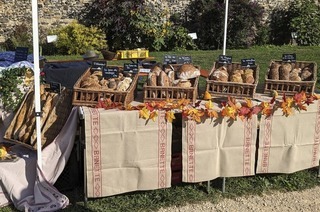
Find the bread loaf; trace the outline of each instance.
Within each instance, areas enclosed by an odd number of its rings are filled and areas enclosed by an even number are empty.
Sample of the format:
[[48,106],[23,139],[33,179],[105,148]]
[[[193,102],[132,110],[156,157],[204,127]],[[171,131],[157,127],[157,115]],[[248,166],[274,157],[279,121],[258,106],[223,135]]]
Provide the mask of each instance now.
[[167,86],[165,87],[169,86],[169,78],[167,74],[163,71],[161,71],[157,79],[157,85],[160,86]]
[[168,74],[169,82],[169,86],[173,86],[173,83],[175,79],[175,71],[174,70],[170,70],[169,72],[168,70],[167,76]]
[[289,76],[289,80],[292,81],[301,81],[301,77],[299,75],[301,72],[301,68],[295,68],[290,72]]
[[270,69],[269,73],[268,78],[274,80],[279,80],[279,67],[282,66],[278,63],[273,62],[270,67]]
[[157,74],[155,72],[151,72],[148,74],[147,85],[150,86],[157,86]]
[[254,73],[253,69],[248,68],[246,69],[245,70],[243,76],[243,82],[246,83],[253,84],[255,80],[253,74]]
[[179,68],[177,76],[180,80],[181,79],[185,80],[194,78],[200,76],[200,70],[196,68],[196,67],[191,64],[184,64]]
[[162,70],[158,65],[156,65],[152,67],[150,71],[151,72],[156,74],[156,76],[159,76]]
[[241,69],[235,69],[237,70],[233,70],[232,73],[231,78],[230,76],[230,81],[232,82],[243,83],[242,74],[243,76],[244,71]]
[[312,73],[311,69],[308,67],[304,67],[301,72],[301,80],[304,81],[311,81],[313,76]]
[[289,80],[289,75],[292,69],[292,67],[290,63],[286,63],[282,64],[279,68],[279,80]]
[[177,86],[180,87],[184,88],[188,88],[192,86],[191,82],[189,81],[191,80],[180,80]]
[[128,77],[127,76],[124,80],[120,81],[118,85],[117,86],[117,91],[126,91],[129,87],[132,81],[132,79]]
[[218,68],[213,71],[210,77],[211,80],[221,81],[223,82],[227,82],[229,77],[229,75],[226,67],[224,66],[222,66]]

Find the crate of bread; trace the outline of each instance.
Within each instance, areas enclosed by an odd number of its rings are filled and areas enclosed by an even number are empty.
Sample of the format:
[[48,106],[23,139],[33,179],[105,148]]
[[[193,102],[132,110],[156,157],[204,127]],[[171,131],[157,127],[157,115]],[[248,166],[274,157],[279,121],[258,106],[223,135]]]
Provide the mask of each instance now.
[[198,93],[198,87],[200,72],[200,67],[192,64],[170,64],[162,66],[161,64],[157,64],[152,67],[148,75],[147,81],[143,87],[143,102],[156,101],[160,101],[168,99],[190,99],[190,101],[194,103],[196,101]]
[[253,98],[256,91],[257,84],[259,80],[259,65],[252,65],[249,67],[243,66],[241,63],[233,62],[227,64],[216,61],[213,66],[206,81],[206,90],[214,97],[226,97],[228,96],[238,98]]
[[72,104],[78,106],[85,106],[92,107],[96,106],[100,99],[101,100],[110,99],[112,102],[122,104],[126,106],[134,100],[134,91],[136,87],[138,79],[138,74],[133,74],[129,72],[124,72],[122,67],[108,67],[115,69],[117,73],[113,77],[109,77],[105,78],[102,71],[97,69],[89,68],[77,81],[74,86],[73,91],[73,95]]
[[[68,118],[72,109],[71,99],[72,101],[72,91],[64,88],[61,89],[61,92],[52,91],[49,85],[41,84],[40,87],[41,115],[40,123],[41,129],[41,143],[42,149],[52,142],[60,132]],[[35,93],[34,89],[30,89],[25,95],[23,100],[13,118],[4,135],[5,141],[16,144],[22,145],[31,149],[37,149],[37,145],[36,122],[34,98],[35,98]]]
[[298,92],[305,91],[305,92],[313,95],[317,79],[317,63],[310,61],[300,61],[290,62],[279,60],[271,60],[268,70],[265,76],[265,80],[264,93],[268,94],[272,91],[276,91],[280,94],[293,95]]

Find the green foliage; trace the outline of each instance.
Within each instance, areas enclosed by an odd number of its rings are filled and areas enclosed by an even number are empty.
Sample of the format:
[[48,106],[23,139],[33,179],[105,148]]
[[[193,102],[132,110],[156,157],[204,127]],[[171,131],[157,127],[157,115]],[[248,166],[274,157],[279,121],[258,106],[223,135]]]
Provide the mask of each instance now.
[[[191,32],[196,32],[198,36],[197,45],[202,49],[218,49],[222,47],[224,30],[225,5],[222,1],[216,0],[192,0],[187,10],[187,21],[185,24],[186,28]],[[251,46],[256,44],[257,34],[258,29],[261,27],[261,23],[263,12],[263,8],[256,3],[246,0],[229,1],[228,21],[227,38],[227,44],[228,48],[241,48]]]
[[17,25],[9,36],[9,38],[5,41],[4,45],[6,49],[6,50],[15,51],[16,47],[28,47],[31,51],[33,47],[32,42],[32,34],[30,30],[30,25],[23,23],[24,24]]
[[24,76],[26,72],[27,68],[13,68],[11,69],[5,69],[1,71],[0,80],[0,91],[1,99],[3,106],[6,111],[14,111],[20,103],[24,94],[20,89],[18,85],[22,85],[23,81],[22,76]]
[[[97,0],[92,3],[92,5],[83,12],[83,16],[79,19],[86,25],[93,25],[105,30],[107,36],[108,44],[112,50],[143,48],[156,51],[165,50],[170,50],[174,49],[178,46],[182,49],[194,48],[193,40],[187,34],[187,30],[181,30],[180,27],[175,26],[169,19],[169,10],[159,3],[150,3],[150,1],[144,0],[135,0],[131,1],[127,0],[118,1],[114,0]],[[172,36],[177,29],[180,36]]]
[[292,1],[289,7],[289,11],[292,15],[292,19],[290,23],[290,27],[292,31],[297,32],[298,35],[297,40],[298,44],[303,45],[320,45],[320,8],[318,4],[316,4],[314,0],[295,0],[297,1]]
[[91,49],[96,50],[103,49],[107,47],[104,33],[96,27],[87,27],[75,21],[67,25],[57,29],[51,32],[58,35],[58,40],[56,44],[56,47],[59,54],[82,54]]
[[320,45],[320,14],[319,5],[315,4],[315,0],[297,0],[295,1],[291,1],[288,8],[279,8],[274,10],[271,15],[270,29],[271,33],[270,35],[271,37],[270,39],[273,44],[278,45],[289,44],[291,41],[291,32],[297,32],[297,38],[296,40],[299,45],[304,45],[311,46]]

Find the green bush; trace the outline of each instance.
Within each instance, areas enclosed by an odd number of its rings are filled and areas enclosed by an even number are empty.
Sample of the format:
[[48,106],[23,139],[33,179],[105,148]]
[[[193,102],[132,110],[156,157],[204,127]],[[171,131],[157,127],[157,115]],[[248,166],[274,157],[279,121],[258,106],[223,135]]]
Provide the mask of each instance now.
[[279,8],[274,10],[271,15],[270,26],[270,39],[272,44],[278,45],[289,44],[292,38],[291,36],[291,32],[297,32],[297,37],[296,42],[300,45],[304,45],[313,46],[320,45],[320,9],[318,5],[315,0],[298,0],[294,1],[291,1],[288,8]]
[[102,30],[101,30],[96,27],[87,27],[75,21],[62,27],[55,30],[51,33],[58,35],[58,40],[55,45],[59,54],[81,54],[85,53],[88,49],[93,49],[97,50],[107,48],[105,37],[105,35]]
[[[223,41],[224,27],[225,5],[222,0],[192,0],[187,10],[187,21],[185,24],[189,31],[196,32],[198,36],[197,45],[202,49],[218,49],[222,47]],[[229,2],[228,20],[227,39],[227,44],[228,48],[239,48],[251,46],[256,44],[257,32],[262,25],[261,24],[263,13],[263,8],[257,3],[252,2],[248,0],[235,0]]]
[[28,47],[30,52],[31,51],[32,51],[33,46],[32,41],[32,34],[30,28],[30,24],[22,23],[24,24],[17,25],[12,32],[8,37],[9,37],[5,42],[3,45],[6,50],[9,51],[15,51],[16,47]]
[[319,4],[316,4],[314,0],[295,0],[297,1],[292,1],[289,7],[288,12],[292,14],[292,19],[290,23],[290,27],[292,32],[297,32],[297,43],[301,45],[307,45],[311,46],[320,45],[320,8]]
[[[86,25],[93,25],[105,30],[107,37],[109,47],[113,50],[125,49],[144,48],[157,51],[162,50],[171,50],[178,46],[182,49],[192,48],[194,45],[189,44],[193,42],[191,37],[187,37],[187,30],[182,30],[171,22],[169,18],[169,10],[159,3],[152,2],[145,0],[135,0],[131,1],[127,0],[118,1],[114,0],[96,0],[82,13],[83,15],[79,20]],[[179,30],[180,37],[174,38],[173,35],[176,30]]]
[[25,74],[27,70],[27,68],[13,68],[9,69],[6,69],[2,70],[0,77],[0,94],[3,107],[6,111],[13,111],[17,109],[17,107],[21,102],[24,94],[19,86],[23,86],[23,78],[21,77],[25,76]]

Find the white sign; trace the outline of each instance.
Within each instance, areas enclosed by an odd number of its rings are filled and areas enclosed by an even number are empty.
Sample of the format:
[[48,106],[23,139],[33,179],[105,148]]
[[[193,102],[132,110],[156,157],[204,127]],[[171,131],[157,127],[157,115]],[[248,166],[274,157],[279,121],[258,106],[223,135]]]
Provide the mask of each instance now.
[[58,36],[56,35],[48,35],[47,38],[47,43],[49,43],[56,42],[58,38]]
[[189,36],[193,39],[197,39],[197,33],[188,33]]

